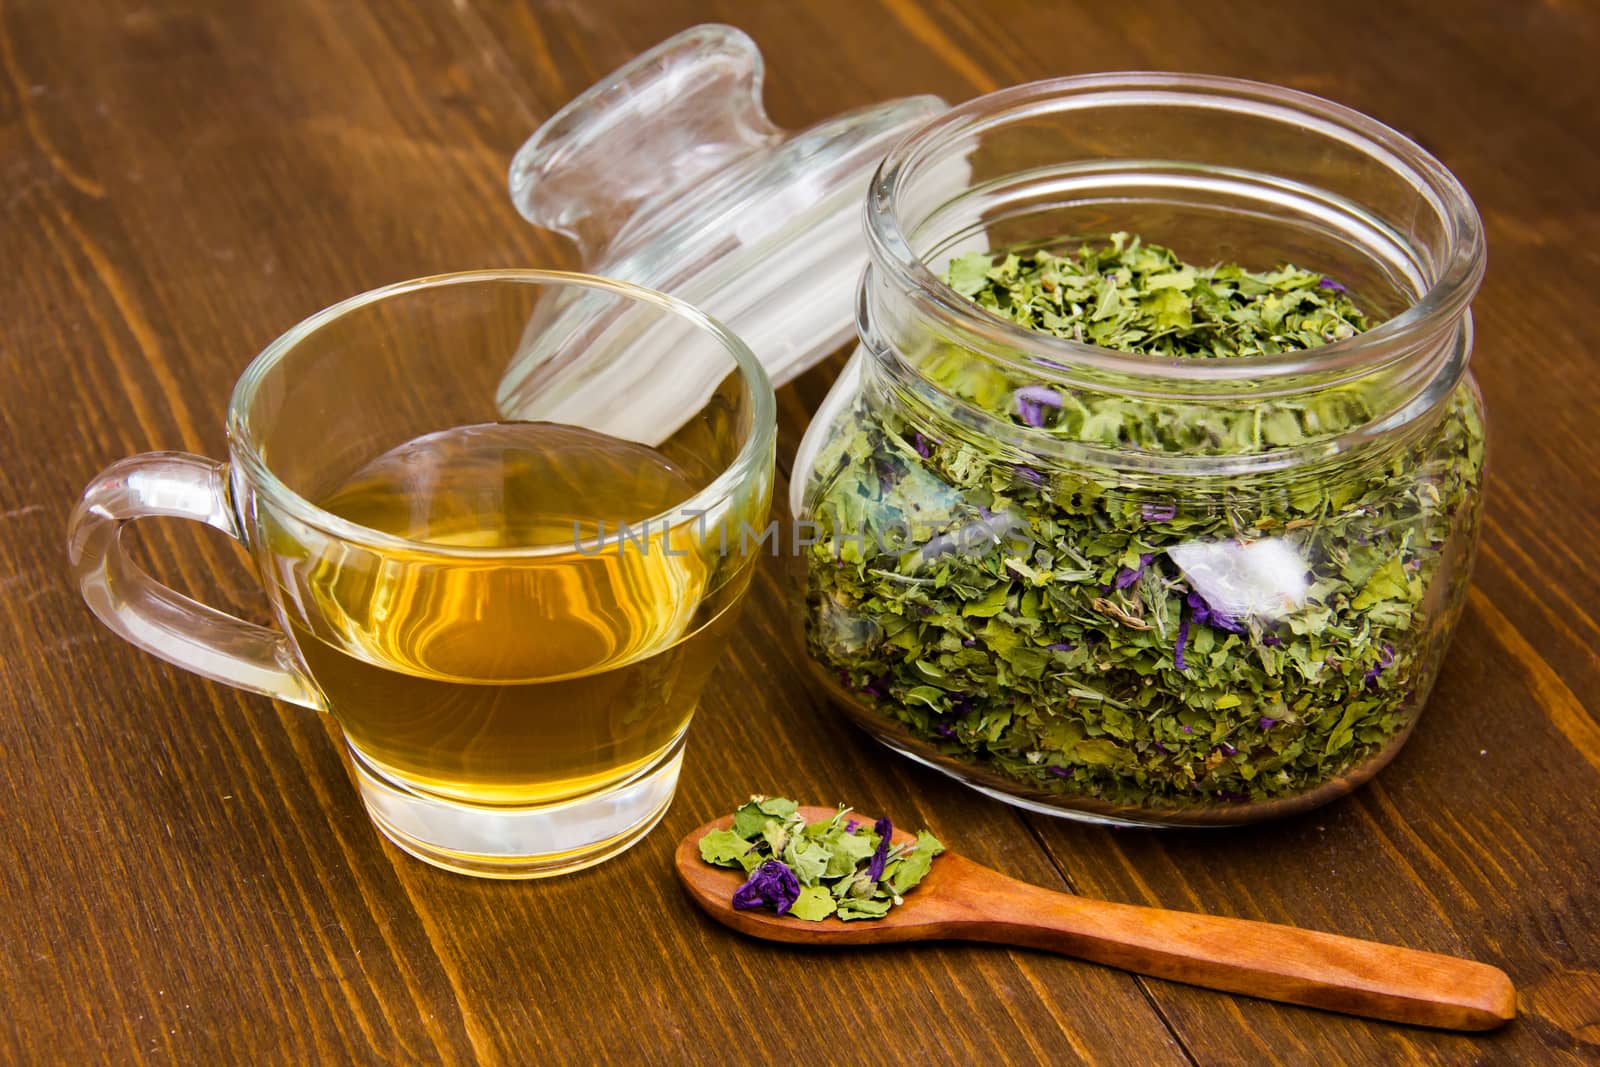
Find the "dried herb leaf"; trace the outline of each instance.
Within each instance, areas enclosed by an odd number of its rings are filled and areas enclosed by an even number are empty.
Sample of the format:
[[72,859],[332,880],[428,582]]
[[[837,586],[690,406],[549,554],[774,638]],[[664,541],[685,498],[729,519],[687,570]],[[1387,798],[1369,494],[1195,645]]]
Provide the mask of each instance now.
[[[1376,755],[1407,728],[1423,700],[1462,597],[1483,469],[1483,435],[1477,396],[1465,382],[1432,418],[1357,461],[1179,485],[1124,478],[1110,468],[1057,461],[1035,468],[1000,444],[913,420],[901,406],[863,395],[836,425],[811,472],[805,499],[822,535],[809,549],[806,633],[811,654],[864,709],[896,722],[932,750],[1031,792],[1150,809],[1272,800],[1313,790]],[[1222,359],[1315,347],[1368,327],[1345,286],[1312,270],[1185,265],[1170,251],[1116,234],[1067,256],[1040,252],[965,256],[953,262],[947,281],[981,307],[1030,329],[1110,347],[1182,358]],[[1297,446],[1370,423],[1370,399],[1355,385],[1229,407],[1159,406],[1112,393],[1068,392],[943,344],[920,354],[919,371],[942,390],[1049,438],[1164,454],[1249,455]]]
[[916,846],[887,868],[886,877],[894,894],[901,897],[921,882],[930,871],[933,858],[944,851],[942,844],[928,831],[924,830],[919,832]]
[[759,865],[760,861],[752,852],[750,842],[731,829],[713,831],[702,837],[699,843],[700,854],[703,860],[718,866],[741,867],[748,871]]
[[833,896],[826,887],[819,885],[803,886],[798,898],[788,912],[795,917],[809,921],[820,921],[835,912],[836,906]]
[[837,917],[844,921],[863,919],[881,918],[888,913],[894,902],[886,899],[845,897],[837,902]]
[[796,809],[794,802],[781,798],[770,798],[755,796],[738,810],[734,815],[733,831],[743,838],[752,838],[759,834],[770,819],[780,824],[795,815]]

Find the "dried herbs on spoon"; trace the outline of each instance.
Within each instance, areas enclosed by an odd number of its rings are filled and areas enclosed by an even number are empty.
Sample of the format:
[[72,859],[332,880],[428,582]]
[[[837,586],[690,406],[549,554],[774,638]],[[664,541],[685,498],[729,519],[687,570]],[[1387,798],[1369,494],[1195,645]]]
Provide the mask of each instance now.
[[769,907],[778,914],[816,922],[831,916],[844,920],[881,918],[928,875],[934,857],[945,851],[939,840],[923,829],[912,845],[892,843],[892,825],[886,817],[869,826],[851,816],[851,809],[841,805],[832,818],[808,823],[795,802],[784,798],[756,796],[736,811],[730,829],[710,831],[699,842],[700,854],[707,863],[746,870],[749,878],[733,895],[733,907],[742,910]]

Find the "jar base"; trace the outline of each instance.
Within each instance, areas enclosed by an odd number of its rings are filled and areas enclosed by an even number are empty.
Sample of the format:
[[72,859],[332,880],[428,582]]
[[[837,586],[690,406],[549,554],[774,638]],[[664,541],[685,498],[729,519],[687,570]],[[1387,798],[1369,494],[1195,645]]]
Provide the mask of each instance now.
[[532,879],[571,873],[608,860],[640,841],[663,817],[674,795],[683,759],[682,733],[658,761],[626,781],[594,793],[551,804],[516,807],[472,805],[426,795],[384,775],[347,744],[348,765],[373,823],[389,842],[424,862],[457,873],[497,879]]
[[1160,829],[1229,827],[1301,814],[1341,798],[1363,785],[1390,763],[1409,738],[1421,709],[1413,713],[1404,727],[1374,752],[1338,776],[1307,792],[1270,800],[1160,809],[1123,805],[1067,794],[1048,794],[1032,790],[1011,779],[953,758],[899,731],[887,729],[883,717],[851,698],[815,663],[812,677],[850,720],[890,750],[937,771],[986,796],[1020,809],[1079,822],[1123,828]]

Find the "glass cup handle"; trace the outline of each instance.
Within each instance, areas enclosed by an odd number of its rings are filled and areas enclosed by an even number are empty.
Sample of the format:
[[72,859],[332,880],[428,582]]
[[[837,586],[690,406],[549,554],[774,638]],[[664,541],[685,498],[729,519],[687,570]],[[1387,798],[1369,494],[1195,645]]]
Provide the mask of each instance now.
[[287,637],[278,630],[251,623],[197,602],[157,582],[126,555],[119,539],[125,523],[148,516],[178,517],[205,523],[243,542],[242,530],[233,509],[225,464],[183,452],[151,452],[120,461],[103,470],[86,489],[68,524],[68,553],[84,601],[103,623],[131,644],[180,667],[225,684],[319,710],[324,707],[318,687],[303,673]]

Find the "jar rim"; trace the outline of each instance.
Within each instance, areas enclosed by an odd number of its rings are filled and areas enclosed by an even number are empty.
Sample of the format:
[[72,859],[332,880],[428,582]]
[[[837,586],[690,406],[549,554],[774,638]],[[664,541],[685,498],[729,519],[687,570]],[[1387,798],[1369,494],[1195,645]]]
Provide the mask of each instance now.
[[[1463,185],[1442,162],[1400,132],[1356,110],[1312,94],[1251,80],[1171,72],[1114,72],[1063,77],[1032,82],[973,98],[922,126],[888,153],[874,175],[866,206],[866,228],[873,258],[897,285],[918,295],[935,315],[966,333],[993,342],[997,351],[1036,351],[1036,357],[1014,361],[1033,369],[1066,367],[1133,380],[1158,392],[1160,382],[1183,382],[1187,388],[1322,376],[1361,373],[1414,351],[1420,340],[1448,331],[1465,314],[1485,272],[1486,254],[1481,217]],[[1069,98],[1079,107],[1167,104],[1224,110],[1277,119],[1339,141],[1383,162],[1431,200],[1448,230],[1448,253],[1425,291],[1399,313],[1358,335],[1312,349],[1214,359],[1186,359],[1109,349],[1035,331],[987,313],[950,287],[914,252],[897,210],[901,194],[920,167],[962,137]]]

